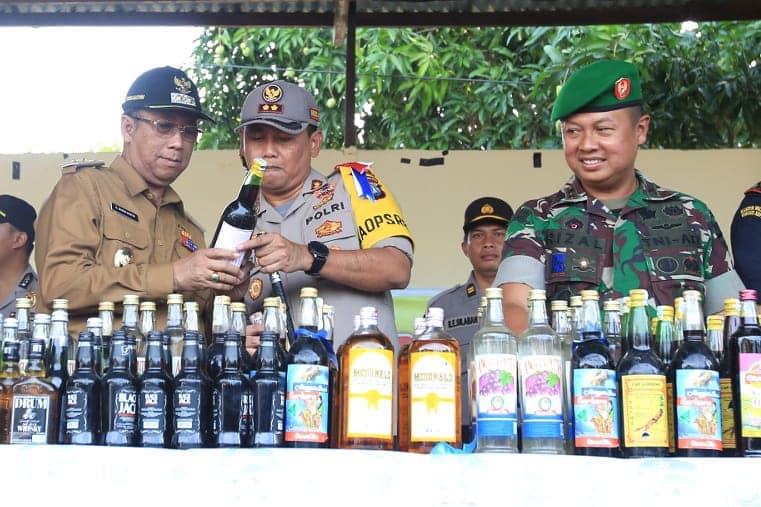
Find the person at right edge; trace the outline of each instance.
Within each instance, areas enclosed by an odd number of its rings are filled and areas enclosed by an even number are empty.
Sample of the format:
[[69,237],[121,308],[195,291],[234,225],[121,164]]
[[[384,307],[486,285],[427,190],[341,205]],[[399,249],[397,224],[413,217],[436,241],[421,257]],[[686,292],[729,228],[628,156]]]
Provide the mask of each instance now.
[[585,289],[599,290],[601,301],[621,298],[634,288],[647,289],[652,305],[670,305],[686,288],[703,292],[705,313],[721,312],[724,298],[735,297],[743,285],[732,264],[725,240],[713,215],[705,203],[681,192],[664,188],[647,179],[635,166],[638,147],[646,141],[651,117],[643,112],[643,100],[638,69],[631,63],[613,60],[601,60],[575,71],[560,90],[552,111],[551,121],[559,120],[565,157],[573,176],[558,192],[523,204],[516,212],[508,228],[504,259],[495,280],[495,285],[504,289],[504,315],[514,333],[526,330],[528,318],[527,297],[530,289],[546,289],[548,300],[567,299]]
[[[249,313],[261,310],[265,297],[272,295],[269,273],[280,272],[288,301],[292,309],[298,304],[300,289],[308,286],[317,288],[321,297],[335,309],[334,344],[336,351],[353,331],[353,318],[363,306],[374,306],[378,311],[379,328],[399,350],[391,290],[407,287],[410,278],[413,255],[412,238],[400,209],[389,190],[368,164],[356,163],[339,164],[327,177],[312,168],[311,162],[320,152],[324,134],[319,129],[319,110],[312,94],[295,84],[283,81],[275,81],[258,86],[246,97],[241,111],[240,138],[240,155],[246,167],[250,167],[256,157],[266,162],[259,198],[259,213],[254,238],[237,246],[239,251],[252,250],[256,258],[245,300]],[[252,325],[247,330],[247,348],[252,354],[258,345],[258,336]]]
[[761,247],[761,181],[744,192],[744,196],[732,220],[730,233],[732,250],[738,272],[747,288],[761,291],[761,255],[758,251]]

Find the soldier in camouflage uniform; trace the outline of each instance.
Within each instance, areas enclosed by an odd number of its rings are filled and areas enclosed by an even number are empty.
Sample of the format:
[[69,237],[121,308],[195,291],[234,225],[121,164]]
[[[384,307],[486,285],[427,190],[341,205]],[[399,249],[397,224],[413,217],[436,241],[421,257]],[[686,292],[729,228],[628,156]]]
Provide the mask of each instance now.
[[503,288],[506,319],[514,331],[521,332],[527,325],[527,296],[530,288],[545,288],[548,292],[548,300],[568,298],[584,289],[597,289],[603,300],[623,297],[632,288],[646,288],[654,304],[669,304],[686,289],[697,289],[703,293],[706,314],[721,311],[724,298],[734,297],[743,286],[732,264],[724,238],[712,213],[703,202],[680,192],[663,188],[645,178],[634,166],[638,146],[645,142],[650,118],[642,113],[642,96],[637,68],[626,62],[603,60],[581,69],[570,77],[559,94],[552,113],[552,120],[561,120],[565,158],[574,175],[558,193],[522,204],[508,227],[505,257],[494,283]]
[[737,266],[737,270],[745,285],[749,288],[761,291],[761,257],[759,250],[761,239],[761,181],[747,190],[733,218],[731,226],[731,238],[732,250]]

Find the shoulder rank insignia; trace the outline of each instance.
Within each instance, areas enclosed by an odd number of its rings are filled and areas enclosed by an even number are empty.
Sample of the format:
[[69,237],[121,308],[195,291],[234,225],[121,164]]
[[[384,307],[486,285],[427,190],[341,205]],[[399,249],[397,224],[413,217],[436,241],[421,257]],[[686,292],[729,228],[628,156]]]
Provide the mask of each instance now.
[[476,287],[475,285],[471,283],[466,288],[466,295],[469,297],[471,297],[476,294]]
[[20,287],[24,289],[28,288],[33,279],[33,274],[31,273],[26,273],[22,278],[18,285]]
[[89,167],[96,168],[100,168],[105,166],[105,162],[101,161],[93,160],[81,159],[83,160],[73,160],[62,165],[62,169],[64,173],[69,173],[74,172],[80,169]]

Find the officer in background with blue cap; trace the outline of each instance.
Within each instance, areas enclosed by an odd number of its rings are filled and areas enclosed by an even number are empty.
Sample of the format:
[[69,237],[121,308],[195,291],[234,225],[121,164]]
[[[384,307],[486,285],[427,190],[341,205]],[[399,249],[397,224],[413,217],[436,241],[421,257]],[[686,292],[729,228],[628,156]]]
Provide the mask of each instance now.
[[730,234],[733,255],[736,262],[738,272],[746,287],[761,292],[761,181],[745,191],[744,195],[733,217]]
[[0,316],[0,322],[3,317],[8,317],[17,310],[15,304],[17,298],[28,297],[35,303],[38,282],[36,273],[29,263],[30,256],[34,246],[35,237],[34,222],[36,218],[36,212],[32,205],[16,196],[7,195],[0,195]]
[[529,201],[518,209],[508,228],[505,256],[494,283],[503,288],[505,316],[508,325],[517,334],[526,329],[528,317],[527,297],[530,289],[546,289],[548,300],[569,298],[585,289],[598,290],[601,301],[625,297],[634,288],[648,289],[651,305],[670,305],[685,289],[695,289],[704,293],[704,309],[707,314],[722,311],[724,298],[734,297],[743,286],[732,264],[725,240],[713,215],[706,204],[691,196],[661,187],[646,178],[635,166],[639,145],[646,142],[651,117],[643,112],[643,99],[638,69],[630,63],[614,60],[601,60],[574,71],[560,90],[551,115],[553,121],[559,120],[566,163],[574,175],[560,191],[545,197]]
[[73,163],[64,167],[63,175],[42,207],[37,225],[38,239],[36,263],[40,276],[40,308],[47,312],[54,298],[68,298],[72,333],[82,330],[86,318],[96,314],[99,301],[121,302],[126,293],[159,302],[158,322],[163,322],[164,301],[169,293],[180,293],[204,306],[214,291],[226,292],[247,278],[247,273],[229,262],[236,254],[225,250],[205,248],[204,231],[188,214],[180,197],[171,185],[187,167],[200,134],[199,120],[212,121],[202,109],[196,86],[182,70],[167,66],[147,70],[129,87],[122,105],[121,126],[124,150],[107,167],[102,163]]

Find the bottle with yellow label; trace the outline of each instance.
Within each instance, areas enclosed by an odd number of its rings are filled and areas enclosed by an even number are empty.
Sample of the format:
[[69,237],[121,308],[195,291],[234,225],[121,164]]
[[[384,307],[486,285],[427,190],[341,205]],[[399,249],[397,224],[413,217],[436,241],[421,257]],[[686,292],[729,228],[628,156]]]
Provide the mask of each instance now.
[[409,349],[409,429],[410,435],[409,452],[428,453],[437,442],[446,442],[456,447],[462,446],[461,412],[461,379],[460,375],[461,353],[457,340],[443,330],[443,308],[432,307],[428,310],[426,331],[413,341]]
[[630,331],[631,347],[620,361],[617,370],[619,389],[620,411],[622,422],[622,455],[629,458],[640,457],[664,457],[668,456],[669,438],[667,419],[667,385],[664,365],[650,346],[650,322],[646,311],[647,291],[643,289],[632,289],[630,293]]
[[400,349],[397,360],[398,394],[397,428],[398,438],[397,450],[405,452],[409,450],[409,372],[409,348],[412,342],[426,330],[426,319],[423,317],[415,317],[413,323],[414,333],[410,341],[404,344]]
[[722,410],[722,443],[723,447],[722,456],[733,457],[737,456],[738,452],[733,394],[734,394],[733,360],[737,356],[737,351],[732,349],[731,337],[740,326],[740,301],[736,298],[724,299],[723,345],[724,353],[720,361],[720,371],[719,369]]
[[676,334],[676,328],[674,322],[674,307],[667,305],[657,306],[658,321],[656,329],[655,348],[656,353],[663,362],[666,370],[667,384],[667,420],[669,435],[669,455],[673,457],[676,453],[676,438],[674,422],[673,374],[671,370],[672,359],[678,347],[679,342],[679,338]]
[[345,342],[341,352],[339,369],[340,375],[340,436],[339,447],[347,449],[364,449],[393,450],[394,442],[393,436],[394,349],[388,337],[379,330],[377,310],[369,306],[360,308],[360,326]]

